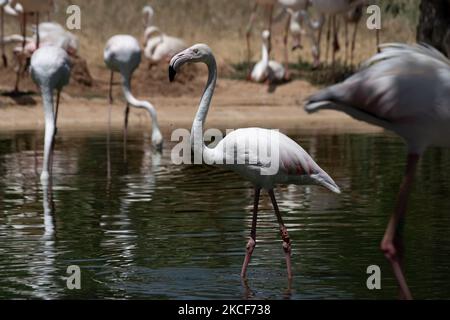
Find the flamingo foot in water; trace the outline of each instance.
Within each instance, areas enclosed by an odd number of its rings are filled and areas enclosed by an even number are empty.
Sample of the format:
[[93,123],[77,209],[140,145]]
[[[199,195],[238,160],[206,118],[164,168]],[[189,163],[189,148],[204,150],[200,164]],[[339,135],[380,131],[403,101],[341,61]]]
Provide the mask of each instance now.
[[246,249],[246,254],[242,268],[241,274],[241,278],[246,278],[247,269],[251,259],[251,257],[256,246],[256,241],[252,238],[250,238],[247,244]]
[[291,258],[291,253],[292,251],[291,246],[291,242],[287,229],[284,227],[280,230],[283,241],[283,249],[285,253],[286,265],[287,267],[288,279],[292,279],[292,275]]

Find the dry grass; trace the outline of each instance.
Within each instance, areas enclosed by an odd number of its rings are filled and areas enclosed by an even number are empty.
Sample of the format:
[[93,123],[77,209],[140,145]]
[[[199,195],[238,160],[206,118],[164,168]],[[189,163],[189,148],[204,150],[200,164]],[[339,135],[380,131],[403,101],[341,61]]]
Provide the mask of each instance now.
[[[252,4],[251,0],[133,0],[126,1],[119,0],[57,0],[58,10],[55,19],[62,24],[65,20],[65,8],[70,4],[80,5],[82,12],[82,30],[74,32],[79,36],[81,45],[81,55],[93,66],[103,66],[102,53],[104,44],[109,37],[115,34],[124,33],[131,34],[140,38],[143,32],[143,25],[141,11],[143,6],[148,3],[152,5],[155,10],[155,24],[167,33],[184,38],[188,43],[205,42],[211,46],[222,63],[235,63],[245,60],[246,55],[244,35]],[[382,42],[398,41],[413,42],[416,35],[415,29],[418,18],[418,8],[419,0],[379,0],[384,12],[383,17],[383,27],[381,35]],[[356,60],[360,61],[370,56],[375,51],[375,42],[374,33],[368,30],[361,25],[356,51]],[[276,59],[282,60],[281,40],[282,24],[275,25],[275,49],[274,54]],[[253,52],[258,58],[260,42],[258,35],[264,24],[261,17],[254,29],[253,44]],[[291,54],[291,61],[310,61],[309,46],[305,38],[305,47],[300,53]],[[10,19],[7,22],[7,32],[17,33],[18,28],[14,20]]]

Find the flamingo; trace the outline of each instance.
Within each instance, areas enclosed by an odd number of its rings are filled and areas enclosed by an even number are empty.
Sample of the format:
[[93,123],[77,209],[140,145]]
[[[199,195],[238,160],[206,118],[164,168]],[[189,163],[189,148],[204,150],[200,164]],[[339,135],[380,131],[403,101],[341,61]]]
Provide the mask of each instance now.
[[267,80],[271,83],[274,83],[283,81],[285,77],[286,71],[282,64],[273,60],[270,60],[269,55],[268,44],[270,37],[270,33],[267,29],[262,32],[262,55],[261,60],[254,67],[250,76],[252,81],[257,82],[263,82]]
[[147,5],[142,9],[143,17],[143,23],[145,28],[149,27],[152,25],[152,21],[154,16],[154,12],[153,8],[149,5]]
[[[253,183],[255,188],[254,207],[250,239],[247,245],[247,250],[242,269],[241,276],[245,278],[248,265],[256,244],[256,231],[258,204],[261,189],[267,190],[270,196],[280,228],[287,267],[288,278],[292,280],[291,257],[291,241],[279,210],[274,193],[275,186],[279,184],[314,185],[319,185],[339,194],[340,189],[327,173],[319,167],[309,155],[296,143],[285,135],[275,131],[259,128],[253,128],[239,129],[229,134],[213,148],[208,147],[204,144],[203,135],[203,128],[214,92],[217,78],[217,67],[215,58],[210,48],[205,44],[197,44],[172,57],[169,68],[169,77],[172,82],[176,74],[185,63],[200,62],[207,64],[208,70],[208,81],[195,117],[191,132],[191,146],[196,157],[203,154],[204,163],[213,164],[230,163],[229,159],[234,164],[224,165],[238,173],[245,179]],[[261,149],[267,150],[272,148],[271,159],[266,159],[259,154]],[[270,171],[269,166],[278,165],[278,170]],[[278,159],[274,159],[278,153]]]
[[[350,19],[352,15],[351,11],[358,7],[362,6],[366,0],[311,0],[312,5],[316,11],[320,14],[321,19],[323,20],[325,16],[329,16],[328,24],[327,39],[326,59],[328,59],[328,50],[331,34],[333,35],[332,62],[333,68],[335,64],[335,56],[337,51],[339,51],[338,32],[338,16],[345,16],[350,13]],[[322,30],[322,26],[319,30],[319,36],[318,40],[320,44]],[[353,19],[357,19],[357,15],[354,15]],[[346,37],[348,37],[347,30],[346,28]],[[347,20],[349,19],[348,15]]]
[[[356,40],[357,37],[358,25],[363,15],[363,4],[352,7],[344,16],[345,24],[345,64],[348,60],[348,53],[350,44],[349,43],[348,28],[349,24],[353,24],[354,26],[352,37],[350,55],[350,65],[353,65]],[[378,48],[378,42],[377,45]]]
[[19,42],[21,43],[25,41],[26,44],[24,49],[17,47],[14,50],[15,53],[29,58],[37,48],[37,37],[39,36],[40,40],[40,46],[57,46],[67,51],[69,55],[76,56],[79,49],[79,41],[77,36],[72,33],[65,30],[60,24],[53,22],[44,22],[39,25],[39,35],[37,33],[38,28],[34,26],[33,31],[34,33],[32,37],[24,37],[16,34],[2,38],[4,44]]
[[112,84],[114,72],[119,72],[122,77],[122,85],[123,93],[127,102],[125,113],[124,140],[126,143],[127,134],[129,107],[130,105],[139,108],[145,109],[149,114],[152,120],[152,145],[158,150],[162,150],[163,142],[163,138],[159,128],[156,111],[154,107],[150,102],[136,99],[131,92],[131,78],[133,73],[138,67],[141,61],[141,50],[137,39],[129,35],[116,35],[109,39],[104,50],[104,62],[111,71],[110,86],[110,111],[111,113],[112,93]]
[[[36,37],[36,48],[39,48],[40,43],[39,30],[39,14],[45,12],[49,12],[54,5],[54,1],[52,0],[39,1],[35,0],[10,0],[9,7],[12,15],[17,15],[19,18],[21,26],[23,39],[22,46],[22,52],[25,52],[26,42],[26,32],[27,16],[33,13],[36,17],[36,24],[37,28]],[[16,82],[14,92],[19,92],[19,83],[20,75],[22,68],[21,61],[19,58],[19,65],[17,69],[16,76]]]
[[320,65],[320,46],[318,41],[315,35],[315,30],[319,29],[324,21],[312,21],[309,17],[308,13],[304,10],[292,11],[288,11],[291,16],[290,23],[290,31],[293,36],[295,41],[294,46],[294,50],[296,47],[300,47],[300,36],[304,31],[302,26],[305,26],[307,36],[311,44],[311,51],[313,58],[313,67],[316,68]]
[[288,41],[289,31],[291,31],[294,41],[293,50],[301,47],[301,25],[300,21],[295,19],[294,14],[296,12],[302,11],[306,11],[310,4],[310,0],[278,0],[278,2],[282,7],[283,10],[281,15],[287,14],[288,18],[286,23],[283,40],[284,48],[285,70],[286,68],[285,80],[289,79],[289,62],[288,45]]
[[[57,131],[56,127],[61,90],[69,83],[71,69],[69,58],[66,51],[58,47],[52,46],[46,46],[35,51],[31,58],[31,75],[33,80],[39,87],[41,91],[43,102],[45,117],[45,134],[44,161],[41,176],[41,181],[48,181],[51,172],[53,159],[54,141]],[[55,89],[57,92],[56,106],[54,111],[54,107],[53,94]]]
[[18,67],[16,79],[15,90],[17,93],[20,79],[19,75],[27,67],[27,63],[35,50],[38,48],[37,41],[38,37],[40,40],[40,47],[45,46],[58,46],[65,50],[71,56],[76,56],[79,48],[79,44],[77,36],[65,30],[60,24],[52,22],[45,22],[36,27],[32,28],[34,33],[32,37],[24,37],[20,35],[12,35],[4,38],[1,44],[13,43],[18,42],[26,45],[23,47],[22,45],[15,47],[13,51],[16,59]]
[[144,54],[146,58],[150,61],[150,66],[164,60],[170,61],[171,57],[182,50],[184,50],[187,46],[183,40],[175,37],[169,36],[160,31],[158,27],[154,26],[146,27],[145,34],[145,43]]
[[450,147],[450,78],[450,60],[432,47],[424,45],[410,45],[394,43],[380,46],[381,52],[370,59],[360,71],[342,83],[329,87],[310,97],[304,108],[310,113],[325,109],[331,109],[344,112],[355,118],[384,128],[394,132],[404,139],[408,148],[406,171],[394,210],[381,243],[381,249],[391,264],[399,284],[401,296],[408,299],[412,298],[401,266],[402,254],[402,237],[399,231],[405,216],[408,197],[411,191],[414,176],[420,157],[429,146]]

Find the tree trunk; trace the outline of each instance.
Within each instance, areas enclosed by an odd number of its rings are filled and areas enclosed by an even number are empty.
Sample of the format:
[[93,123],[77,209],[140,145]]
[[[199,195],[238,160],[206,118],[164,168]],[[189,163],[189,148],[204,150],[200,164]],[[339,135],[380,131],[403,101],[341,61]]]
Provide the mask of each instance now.
[[421,11],[419,24],[417,30],[417,41],[426,43],[431,45],[445,54],[450,57],[450,0],[422,0],[420,7],[420,11]]

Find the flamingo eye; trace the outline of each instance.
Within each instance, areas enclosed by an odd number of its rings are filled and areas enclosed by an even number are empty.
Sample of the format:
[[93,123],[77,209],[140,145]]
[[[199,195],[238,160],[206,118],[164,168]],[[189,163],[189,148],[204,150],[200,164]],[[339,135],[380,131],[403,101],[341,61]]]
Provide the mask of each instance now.
[[193,49],[194,54],[198,54],[199,52],[199,50],[197,49]]

